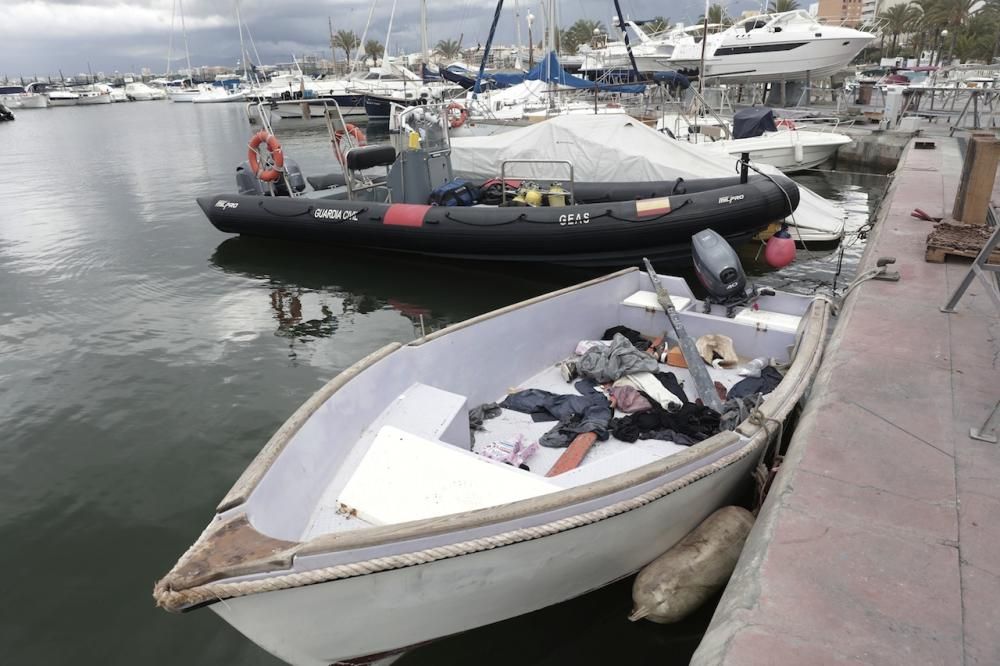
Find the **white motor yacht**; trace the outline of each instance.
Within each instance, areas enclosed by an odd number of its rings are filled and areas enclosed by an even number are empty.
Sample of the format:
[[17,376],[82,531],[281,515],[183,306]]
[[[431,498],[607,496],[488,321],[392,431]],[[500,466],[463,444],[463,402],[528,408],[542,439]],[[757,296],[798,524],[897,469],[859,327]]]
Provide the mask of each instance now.
[[113,101],[109,90],[99,89],[95,84],[75,89],[75,91],[79,96],[78,105],[90,105],[109,104]]
[[[829,75],[846,66],[876,36],[850,27],[825,24],[803,10],[753,16],[742,20],[716,34],[709,34],[705,46],[704,77],[719,80],[748,81],[796,80]],[[641,71],[686,70],[700,70],[703,50],[699,31],[700,25],[679,32],[673,32],[666,38],[674,43],[670,56],[636,54],[637,65]]]
[[154,89],[142,82],[128,82],[125,87],[125,94],[130,101],[149,101],[157,99],[157,95]]
[[78,94],[62,88],[57,88],[45,83],[37,82],[33,82],[25,88],[30,93],[37,93],[42,94],[47,98],[48,106],[74,106],[78,104],[79,98]]
[[27,92],[23,86],[0,86],[0,103],[5,104],[9,108],[48,108],[48,98],[43,94],[34,92]]

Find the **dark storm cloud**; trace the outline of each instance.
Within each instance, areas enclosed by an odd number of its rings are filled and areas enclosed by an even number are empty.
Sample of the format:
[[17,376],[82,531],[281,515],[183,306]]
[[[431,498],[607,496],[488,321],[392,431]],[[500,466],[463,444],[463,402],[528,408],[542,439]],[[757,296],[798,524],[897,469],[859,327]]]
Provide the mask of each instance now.
[[[96,71],[133,71],[146,66],[158,72],[165,69],[174,0],[147,0],[139,2],[108,0],[66,0],[59,2],[4,0],[0,15],[0,73],[12,76],[85,71],[88,64]],[[314,0],[243,0],[240,4],[242,16],[264,63],[290,60],[292,52],[298,56],[313,54],[329,57],[328,16],[335,30],[350,29],[361,35],[373,4],[357,0],[318,1]],[[240,52],[234,3],[205,0],[185,0],[183,5],[193,65],[234,65]],[[485,0],[429,0],[428,29],[430,46],[442,39],[460,39],[465,46],[485,42],[496,3]],[[647,0],[622,0],[623,12],[633,17],[667,16],[673,20],[690,22],[703,12],[704,4],[695,0],[678,0],[669,4]],[[419,3],[415,0],[398,0],[389,49],[393,53],[419,50]],[[609,24],[615,10],[611,0],[576,0],[559,2],[559,24],[564,27],[581,17]],[[392,5],[391,0],[378,0],[367,37],[384,43]],[[511,44],[515,38],[514,1],[506,0],[496,41]],[[522,39],[527,40],[525,17],[530,12],[539,17],[543,11],[540,2],[519,1]],[[184,54],[178,16],[174,17],[174,57]],[[739,0],[726,4],[734,14],[756,3]],[[534,36],[537,42],[542,32],[541,18],[536,18]],[[182,67],[182,60],[175,60],[172,68]]]

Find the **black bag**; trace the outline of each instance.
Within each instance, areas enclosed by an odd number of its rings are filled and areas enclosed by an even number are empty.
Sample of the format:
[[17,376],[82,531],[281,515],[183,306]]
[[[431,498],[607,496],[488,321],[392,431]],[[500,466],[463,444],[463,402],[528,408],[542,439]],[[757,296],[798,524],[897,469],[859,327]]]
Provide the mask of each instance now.
[[446,206],[471,206],[476,203],[479,193],[477,188],[466,181],[462,179],[457,179],[441,185],[432,191],[429,198],[429,205]]

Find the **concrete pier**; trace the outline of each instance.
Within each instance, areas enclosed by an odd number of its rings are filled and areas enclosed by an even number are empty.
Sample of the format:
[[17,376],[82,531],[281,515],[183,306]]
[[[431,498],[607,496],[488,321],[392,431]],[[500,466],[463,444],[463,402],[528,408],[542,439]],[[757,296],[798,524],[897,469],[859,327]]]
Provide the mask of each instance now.
[[812,394],[775,483],[752,532],[736,570],[692,663],[701,666],[724,664],[1000,664],[1000,446],[969,438],[969,428],[980,426],[1000,396],[1000,316],[977,279],[952,315],[938,311],[970,267],[968,260],[934,264],[924,262],[925,239],[933,224],[909,217],[913,208],[948,217],[963,167],[957,139],[934,137],[935,150],[906,149],[858,273],[874,266],[878,256],[894,256],[901,282],[867,281],[856,288],[845,303]]

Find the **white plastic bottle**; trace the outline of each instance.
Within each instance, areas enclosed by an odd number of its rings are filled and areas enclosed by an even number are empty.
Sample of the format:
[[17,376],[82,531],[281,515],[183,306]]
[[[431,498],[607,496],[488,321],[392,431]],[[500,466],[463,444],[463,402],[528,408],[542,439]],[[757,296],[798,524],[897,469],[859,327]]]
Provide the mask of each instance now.
[[737,371],[740,376],[749,377],[759,377],[763,369],[770,364],[771,359],[764,357],[758,357],[748,363]]

